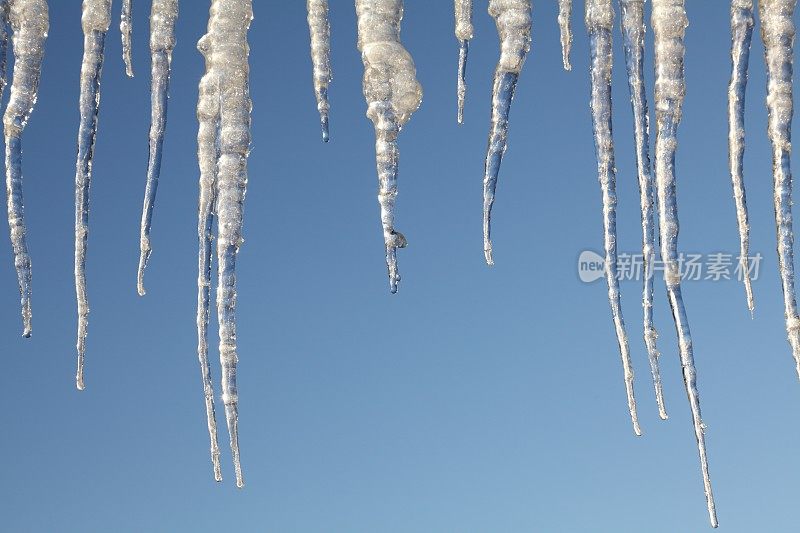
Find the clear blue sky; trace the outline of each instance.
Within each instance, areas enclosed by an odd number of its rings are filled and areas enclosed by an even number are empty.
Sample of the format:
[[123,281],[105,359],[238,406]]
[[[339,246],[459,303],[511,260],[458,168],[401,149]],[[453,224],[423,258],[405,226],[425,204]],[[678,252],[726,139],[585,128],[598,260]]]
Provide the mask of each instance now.
[[[331,143],[322,145],[313,95],[304,2],[257,2],[251,34],[254,139],[239,268],[240,426],[246,489],[236,490],[224,431],[223,484],[213,483],[197,359],[195,326],[197,169],[195,107],[202,60],[194,45],[205,30],[208,2],[182,2],[163,170],[155,214],[147,297],[137,297],[135,282],[149,119],[149,59],[147,45],[149,2],[135,1],[135,80],[125,80],[117,31],[108,40],[93,187],[88,271],[91,306],[85,393],[74,390],[76,317],[73,282],[73,198],[81,37],[79,2],[51,1],[51,28],[39,101],[25,134],[25,199],[34,277],[34,338],[21,339],[16,280],[7,237],[0,267],[0,336],[3,348],[0,494],[6,531],[239,531],[375,533],[510,532],[695,532],[709,529],[694,439],[663,284],[657,283],[656,316],[669,421],[658,419],[641,335],[640,284],[623,282],[623,308],[630,332],[643,437],[632,436],[619,359],[603,283],[580,283],[575,263],[581,250],[601,248],[601,209],[588,107],[588,52],[580,1],[575,2],[573,72],[562,71],[554,2],[536,2],[532,51],[520,80],[494,214],[495,268],[482,262],[481,185],[497,34],[482,2],[476,2],[465,126],[455,125],[456,46],[450,1],[407,0],[402,36],[416,63],[425,94],[422,107],[402,132],[397,226],[410,242],[399,254],[403,282],[396,297],[388,293],[376,194],[373,129],[365,117],[353,2],[332,0],[333,64]],[[800,488],[799,386],[785,337],[776,260],[762,46],[755,38],[748,91],[746,175],[754,251],[765,255],[756,289],[756,320],[750,320],[742,286],[735,281],[687,283],[685,296],[693,334],[712,475],[723,532],[794,531]],[[682,251],[736,253],[739,243],[727,166],[726,92],[729,74],[728,2],[690,1],[686,65],[688,89],[677,164]],[[638,251],[640,232],[630,113],[619,32],[615,33],[614,113],[619,187],[619,250]]]

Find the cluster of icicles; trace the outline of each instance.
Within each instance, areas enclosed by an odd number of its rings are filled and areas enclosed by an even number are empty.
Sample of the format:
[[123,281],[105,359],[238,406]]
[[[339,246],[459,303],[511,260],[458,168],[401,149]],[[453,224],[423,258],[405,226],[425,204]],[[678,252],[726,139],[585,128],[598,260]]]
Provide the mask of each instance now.
[[[211,0],[208,31],[197,44],[206,61],[197,104],[200,183],[198,218],[198,346],[215,480],[222,478],[207,342],[214,238],[218,265],[217,301],[222,377],[222,396],[238,486],[243,486],[238,444],[238,397],[236,385],[236,258],[242,239],[242,218],[250,140],[249,52],[247,35],[253,15],[252,0]],[[690,332],[681,293],[677,245],[678,230],[675,161],[684,92],[684,36],[688,23],[684,0],[651,0],[655,58],[655,161],[651,168],[648,113],[643,71],[645,35],[644,0],[618,0],[633,115],[642,226],[645,276],[643,293],[644,331],[660,418],[667,418],[660,381],[653,313],[653,270],[657,209],[661,259],[664,263],[666,287],[679,342],[680,359],[695,430],[711,525],[718,525],[709,475]],[[400,130],[421,104],[422,94],[412,58],[400,41],[403,0],[354,0],[358,21],[358,45],[364,65],[363,87],[368,117],[375,125],[378,192],[390,289],[394,294],[398,287],[397,249],[406,246],[406,238],[393,227],[399,155],[397,140]],[[31,262],[27,251],[22,192],[22,133],[35,104],[49,20],[47,0],[0,0],[0,92],[5,88],[6,55],[10,26],[14,61],[10,99],[3,115],[9,226],[21,296],[24,337],[31,334]],[[790,128],[793,108],[792,81],[795,0],[759,0],[759,11],[768,77],[769,136],[773,147],[774,199],[787,332],[800,376],[800,319],[796,308],[791,207]],[[613,320],[622,360],[627,399],[634,432],[641,436],[633,390],[633,373],[626,330],[622,316],[616,266],[616,183],[611,115],[612,42],[614,15],[612,0],[585,0],[585,21],[591,49],[591,111],[602,198],[606,276]],[[80,117],[75,188],[75,275],[78,313],[78,353],[77,388],[84,389],[84,361],[89,313],[85,272],[92,159],[97,131],[104,46],[111,23],[111,0],[83,0],[84,51],[80,79]],[[491,214],[500,166],[507,144],[510,106],[531,42],[532,0],[488,0],[488,12],[495,20],[502,50],[494,75],[490,126],[484,176],[483,230],[485,262],[492,265]],[[152,0],[150,26],[152,112],[145,194],[141,224],[138,293],[144,295],[144,272],[151,253],[150,230],[162,156],[178,0]],[[744,98],[754,19],[753,0],[731,0],[732,74],[729,90],[730,171],[733,184],[748,307],[752,313],[754,304],[748,264],[749,231],[742,171],[744,144]],[[324,142],[329,140],[330,31],[327,0],[307,0],[314,85]],[[455,0],[455,33],[459,43],[457,121],[463,124],[469,42],[473,33],[471,0]],[[564,69],[570,70],[572,0],[558,0]],[[126,73],[131,77],[131,0],[122,0],[121,30]]]

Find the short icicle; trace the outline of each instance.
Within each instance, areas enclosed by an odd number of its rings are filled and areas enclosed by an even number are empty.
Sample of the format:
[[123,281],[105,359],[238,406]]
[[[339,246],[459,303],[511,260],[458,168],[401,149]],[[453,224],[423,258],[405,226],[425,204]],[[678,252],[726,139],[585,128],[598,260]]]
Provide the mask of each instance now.
[[368,106],[367,117],[374,123],[376,139],[376,158],[379,187],[379,200],[390,288],[391,293],[396,293],[400,277],[397,266],[396,252],[407,245],[405,237],[394,228],[394,210],[397,193],[397,183],[399,156],[397,137],[402,127],[421,104],[422,89],[416,78],[416,70],[412,57],[400,42],[400,25],[403,14],[403,0],[355,0],[358,23],[358,45],[364,66],[363,91]]
[[332,79],[332,74],[330,58],[330,28],[328,12],[328,0],[307,0],[307,20],[309,25],[314,88],[320,120],[323,142],[329,142],[329,106],[328,89]]
[[681,291],[681,275],[677,249],[679,228],[677,210],[675,160],[677,145],[677,132],[680,121],[685,92],[684,59],[685,52],[684,37],[688,22],[683,0],[653,0],[652,17],[655,45],[655,105],[657,126],[655,148],[655,172],[658,197],[659,228],[662,260],[664,264],[664,273],[669,301],[677,331],[682,372],[691,411],[700,460],[708,513],[712,527],[718,526],[714,500],[708,466],[704,432],[706,427],[701,418],[700,402],[696,379],[692,340]]
[[[26,240],[22,183],[22,135],[35,105],[40,81],[45,42],[49,28],[48,4],[46,0],[14,0],[1,3],[3,17],[9,22],[13,33],[14,68],[9,101],[3,117],[4,126],[7,204],[9,228],[20,292],[24,337],[30,337],[32,331],[31,292],[31,261]],[[6,52],[8,35],[4,19],[1,47],[2,52],[3,81],[0,87],[0,97],[5,83]]]
[[457,93],[457,120],[458,124],[463,124],[464,120],[464,110],[466,94],[466,69],[469,46],[469,41],[472,39],[474,30],[472,22],[472,0],[454,0],[455,24],[455,35],[459,42],[459,55],[458,70]]
[[585,6],[585,22],[590,39],[591,61],[591,98],[590,103],[597,160],[597,170],[602,193],[605,261],[605,274],[608,287],[608,296],[622,362],[628,407],[634,432],[637,436],[641,435],[633,387],[634,375],[627,335],[621,309],[617,264],[616,205],[617,201],[615,168],[612,132],[612,118],[611,82],[613,58],[612,45],[612,35],[614,15],[611,0],[587,0]]
[[132,64],[132,0],[123,0],[122,5],[120,23],[120,28],[122,43],[122,49],[123,59],[126,69],[126,74],[129,78],[134,76]]
[[83,0],[82,24],[84,35],[84,50],[80,78],[80,97],[79,104],[80,118],[75,186],[75,274],[78,315],[78,325],[77,344],[78,358],[76,384],[79,391],[84,389],[84,367],[89,308],[86,286],[86,255],[88,232],[89,208],[89,196],[93,166],[93,157],[97,131],[100,97],[100,80],[103,62],[105,39],[110,26],[111,14],[111,0]]
[[558,16],[558,22],[560,30],[560,39],[562,51],[563,68],[569,72],[572,68],[570,60],[571,49],[573,38],[570,21],[571,17],[573,0],[558,0],[559,11]]
[[619,0],[621,11],[621,21],[627,73],[634,120],[634,137],[636,149],[636,162],[640,200],[643,241],[643,309],[644,339],[647,350],[654,387],[659,417],[665,421],[668,417],[665,406],[659,366],[659,353],[656,342],[658,337],[653,318],[655,245],[654,206],[654,182],[651,166],[649,147],[649,118],[644,81],[644,69],[643,64],[645,31],[644,18],[644,0]]
[[489,265],[494,265],[491,237],[491,216],[500,166],[507,146],[510,107],[513,99],[518,79],[531,43],[531,0],[489,0],[488,12],[495,20],[500,40],[500,57],[494,73],[490,130],[485,164],[483,184],[483,228],[485,261]]
[[140,254],[137,278],[137,288],[139,295],[145,295],[144,274],[152,251],[150,237],[153,213],[160,174],[167,117],[172,53],[176,44],[175,25],[178,15],[178,0],[153,0],[150,19],[151,29],[150,41],[151,61],[151,122],[149,134],[149,153],[145,193],[140,228]]

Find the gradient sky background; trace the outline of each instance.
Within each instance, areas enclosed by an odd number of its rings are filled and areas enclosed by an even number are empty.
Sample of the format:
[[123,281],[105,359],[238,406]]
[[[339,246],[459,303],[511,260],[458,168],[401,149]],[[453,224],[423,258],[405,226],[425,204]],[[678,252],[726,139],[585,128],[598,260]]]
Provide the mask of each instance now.
[[[492,73],[498,50],[497,34],[483,2],[476,2],[476,34],[470,54],[466,126],[455,125],[456,46],[451,1],[407,0],[402,37],[416,60],[425,100],[400,137],[401,167],[397,226],[410,241],[399,257],[403,279],[398,296],[388,294],[376,192],[373,128],[365,116],[354,9],[350,1],[332,0],[333,64],[331,143],[322,145],[313,95],[304,2],[256,2],[251,44],[254,139],[239,268],[240,426],[246,489],[236,490],[221,416],[224,483],[213,483],[195,336],[197,179],[195,110],[202,60],[194,45],[205,30],[208,2],[184,1],[178,25],[166,150],[155,215],[147,297],[136,296],[135,283],[149,120],[148,1],[134,4],[136,79],[125,79],[116,23],[108,43],[93,186],[88,270],[91,312],[85,393],[74,390],[76,317],[73,282],[73,189],[81,44],[80,1],[53,1],[40,99],[24,136],[26,213],[34,273],[34,336],[22,340],[16,281],[7,237],[0,267],[0,332],[4,355],[0,494],[6,531],[72,531],[477,532],[685,532],[709,529],[694,439],[663,283],[657,283],[656,316],[669,421],[658,420],[641,331],[640,282],[623,283],[623,310],[629,326],[643,438],[633,437],[627,412],[620,363],[603,282],[580,283],[576,263],[582,249],[601,249],[601,206],[590,126],[588,56],[581,1],[575,2],[573,72],[562,71],[554,2],[535,2],[533,47],[519,84],[494,215],[495,268],[484,265],[481,238],[481,184]],[[800,389],[784,331],[775,246],[762,46],[755,38],[748,91],[746,176],[753,251],[765,255],[756,288],[756,320],[750,320],[740,282],[687,282],[684,292],[691,322],[714,489],[723,532],[796,531],[800,488]],[[677,158],[682,251],[702,253],[739,251],[727,164],[726,90],[730,71],[728,2],[690,0],[686,66],[688,90]],[[617,31],[614,96],[619,195],[619,250],[636,253],[641,243],[628,88]],[[214,349],[214,381],[220,380]]]

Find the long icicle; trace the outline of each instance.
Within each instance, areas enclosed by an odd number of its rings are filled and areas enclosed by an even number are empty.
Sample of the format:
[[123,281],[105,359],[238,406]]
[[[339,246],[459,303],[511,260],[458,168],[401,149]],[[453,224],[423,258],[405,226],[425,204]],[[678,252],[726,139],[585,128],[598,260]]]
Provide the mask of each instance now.
[[491,214],[500,167],[507,145],[507,141],[510,109],[518,79],[531,43],[531,0],[490,0],[488,9],[489,13],[495,20],[500,40],[501,54],[495,70],[492,97],[491,120],[483,182],[483,227],[485,259],[488,265],[494,265],[491,238]]
[[145,295],[144,274],[152,251],[150,237],[153,212],[160,174],[167,117],[172,53],[176,44],[175,25],[178,15],[178,0],[153,0],[150,19],[151,29],[150,43],[151,57],[151,122],[149,134],[149,154],[146,184],[140,231],[140,254],[137,278],[138,295]]
[[211,293],[212,256],[214,209],[216,190],[220,111],[220,82],[213,68],[213,45],[211,37],[207,33],[198,43],[198,49],[205,57],[206,71],[200,82],[197,115],[199,124],[198,135],[198,160],[200,169],[198,219],[198,237],[199,241],[197,314],[198,356],[203,384],[207,423],[211,446],[211,456],[215,481],[222,480],[214,398],[214,392],[208,355],[208,330]]
[[472,39],[474,30],[472,22],[472,0],[454,0],[455,24],[455,35],[459,42],[459,55],[458,70],[457,93],[457,120],[458,124],[463,124],[464,120],[464,109],[466,94],[466,69],[469,46],[469,41]]
[[84,390],[84,367],[89,308],[86,289],[86,254],[88,233],[89,199],[100,99],[100,80],[103,62],[105,38],[110,26],[111,12],[111,0],[83,0],[82,24],[84,35],[84,49],[80,79],[80,98],[79,102],[80,118],[75,184],[75,275],[78,317],[77,349],[78,357],[76,385],[79,390]]
[[793,49],[795,34],[794,13],[797,0],[759,0],[759,11],[761,22],[761,33],[764,44],[768,78],[767,106],[769,118],[768,131],[773,151],[773,171],[774,205],[777,231],[779,267],[784,298],[784,308],[787,332],[796,366],[797,373],[800,378],[800,318],[798,314],[796,299],[793,245],[792,188],[792,179],[790,163],[791,147],[791,124],[793,113]]
[[[8,220],[21,298],[21,307],[23,323],[23,336],[29,337],[32,331],[31,320],[31,262],[27,247],[22,184],[22,134],[36,103],[45,43],[49,27],[48,5],[46,0],[15,0],[3,7],[3,14],[8,13],[8,19],[13,32],[14,69],[9,101],[4,114],[5,155]],[[7,46],[7,33],[3,33],[2,48],[4,52]],[[5,75],[5,53],[3,53],[2,64]]]
[[411,56],[400,42],[400,25],[403,14],[403,0],[356,0],[355,4],[358,21],[358,48],[361,52],[364,67],[363,92],[368,105],[367,116],[374,124],[376,139],[376,159],[379,187],[379,200],[390,288],[391,293],[396,293],[400,279],[397,266],[396,250],[407,245],[405,237],[394,228],[394,210],[397,193],[397,182],[399,155],[397,137],[402,127],[419,107],[422,97],[422,89],[416,78],[415,66]]
[[126,69],[126,75],[133,78],[134,74],[132,64],[132,0],[123,0],[121,12],[120,25],[122,44],[122,49],[123,59]]
[[572,10],[572,0],[559,0],[558,7],[559,7],[558,20],[560,31],[560,39],[562,51],[562,58],[564,69],[568,71],[572,69],[570,58],[571,48],[573,40],[573,36],[570,22]]
[[685,92],[684,59],[685,52],[684,37],[688,22],[683,0],[653,0],[652,16],[655,44],[655,101],[657,128],[655,148],[655,171],[657,188],[661,253],[668,296],[677,332],[683,377],[690,406],[701,466],[708,512],[712,527],[718,526],[705,445],[705,426],[701,417],[699,394],[697,389],[692,340],[681,291],[681,275],[677,249],[677,241],[679,230],[677,211],[675,166],[675,155],[677,147],[677,131],[680,121]]
[[585,22],[590,39],[591,61],[591,107],[595,146],[597,157],[597,170],[603,198],[603,218],[606,280],[608,287],[608,295],[623,368],[628,407],[634,432],[637,436],[641,435],[633,386],[634,374],[631,360],[627,335],[621,309],[617,264],[616,205],[617,201],[615,168],[612,132],[612,119],[611,82],[613,58],[612,43],[612,35],[614,15],[611,0],[587,0],[585,6]]
[[644,0],[620,0],[622,30],[628,80],[634,120],[634,136],[636,148],[636,161],[640,201],[643,242],[643,309],[644,339],[647,350],[654,385],[656,400],[660,418],[666,421],[668,417],[665,407],[659,365],[659,354],[656,341],[658,336],[653,319],[655,240],[654,209],[654,183],[649,152],[649,118],[644,81],[644,68],[643,63],[645,30],[644,19]]
[[307,0],[307,20],[309,25],[314,86],[322,132],[322,138],[324,142],[329,142],[329,108],[328,89],[332,79],[330,56],[330,27],[328,13],[328,0]]
[[743,173],[743,161],[745,145],[744,112],[749,59],[754,23],[753,0],[731,0],[731,24],[732,42],[731,47],[732,73],[728,91],[729,147],[729,164],[734,196],[740,242],[740,266],[745,287],[748,308],[752,317],[754,310],[754,299],[749,264],[749,224]]

